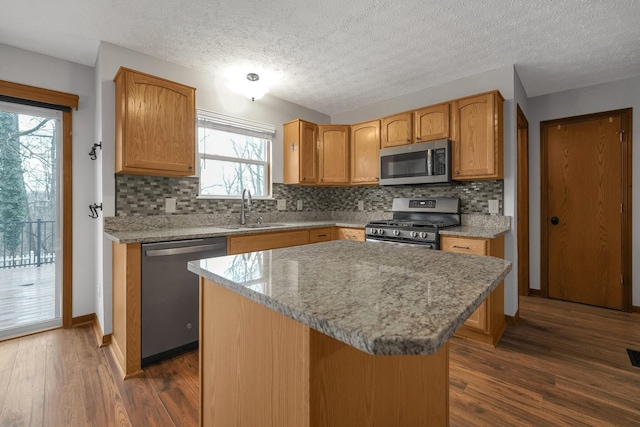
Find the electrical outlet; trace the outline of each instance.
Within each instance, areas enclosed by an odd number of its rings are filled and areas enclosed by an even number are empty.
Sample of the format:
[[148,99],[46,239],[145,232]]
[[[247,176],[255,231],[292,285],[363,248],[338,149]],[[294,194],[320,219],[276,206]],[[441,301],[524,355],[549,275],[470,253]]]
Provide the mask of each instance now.
[[297,210],[300,211],[303,209],[303,201],[301,200],[297,200]]
[[97,285],[97,291],[100,296],[101,293],[101,282],[98,282]]
[[175,197],[173,198],[165,198],[165,213],[175,213],[176,211],[176,203],[177,199]]
[[499,201],[497,200],[489,200],[489,213],[492,214],[498,214],[499,212]]
[[359,211],[363,211],[364,209],[364,202],[361,200],[359,200],[358,203],[358,209]]
[[277,210],[282,211],[286,210],[287,208],[286,203],[286,199],[277,199]]

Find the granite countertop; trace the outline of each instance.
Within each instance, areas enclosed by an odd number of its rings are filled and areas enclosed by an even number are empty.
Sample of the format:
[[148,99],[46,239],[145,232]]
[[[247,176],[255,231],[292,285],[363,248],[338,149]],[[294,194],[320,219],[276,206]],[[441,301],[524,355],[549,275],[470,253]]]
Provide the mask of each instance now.
[[439,231],[441,235],[448,235],[470,237],[485,238],[492,239],[506,234],[509,230],[509,228],[503,227],[492,227],[470,226],[461,226],[459,227],[450,227],[442,229]]
[[433,354],[439,349],[502,281],[511,268],[511,262],[492,257],[468,255],[436,251],[415,246],[399,246],[342,240],[253,253],[212,258],[189,262],[187,269],[271,309],[351,346],[374,355]]
[[105,235],[110,239],[117,243],[127,244],[130,243],[147,243],[213,237],[237,235],[253,233],[261,233],[273,231],[281,231],[330,226],[365,228],[366,223],[356,223],[340,221],[302,221],[300,222],[272,223],[266,223],[261,226],[257,224],[252,224],[248,227],[239,225],[219,225],[191,227],[173,227],[141,230],[119,231],[105,231]]

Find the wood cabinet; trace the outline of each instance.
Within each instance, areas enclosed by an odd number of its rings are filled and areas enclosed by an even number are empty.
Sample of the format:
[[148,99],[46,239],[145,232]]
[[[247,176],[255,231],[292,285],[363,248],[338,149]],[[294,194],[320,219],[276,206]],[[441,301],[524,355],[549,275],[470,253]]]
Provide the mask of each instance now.
[[366,238],[365,234],[365,230],[361,228],[341,227],[336,227],[335,230],[334,240],[351,240],[364,242]]
[[283,124],[283,143],[284,147],[283,156],[283,180],[284,184],[313,184],[318,182],[318,163],[317,152],[318,126],[313,123],[299,119]]
[[412,121],[413,115],[411,111],[393,115],[381,119],[381,148],[391,147],[395,146],[411,144],[412,142]]
[[414,129],[413,136],[416,143],[448,138],[450,137],[450,103],[444,103],[416,110],[413,114]]
[[318,125],[318,149],[319,171],[319,182],[325,184],[349,184],[349,136],[350,125]]
[[380,120],[374,120],[368,122],[357,124],[351,126],[351,169],[350,182],[353,184],[375,184],[379,183],[379,169],[380,129]]
[[195,88],[190,87],[167,80],[121,67],[114,79],[116,102],[115,173],[125,173],[164,176],[189,176],[195,174]]
[[254,233],[236,236],[229,236],[227,239],[227,254],[231,255],[235,254],[281,248],[307,244],[309,243],[309,230],[292,230],[290,231],[281,231],[262,233]]
[[334,227],[325,227],[323,228],[318,228],[309,230],[309,243],[316,243],[329,241],[333,240],[333,231]]
[[457,100],[453,102],[453,133],[452,138],[453,178],[457,180],[502,179],[504,175],[503,156],[503,98],[497,90],[487,93]]
[[[504,312],[504,282],[501,282],[498,286],[456,333],[456,335],[496,346],[506,328]],[[487,255],[504,258],[504,236],[492,239],[476,238],[441,235],[441,250],[445,251],[483,256]]]

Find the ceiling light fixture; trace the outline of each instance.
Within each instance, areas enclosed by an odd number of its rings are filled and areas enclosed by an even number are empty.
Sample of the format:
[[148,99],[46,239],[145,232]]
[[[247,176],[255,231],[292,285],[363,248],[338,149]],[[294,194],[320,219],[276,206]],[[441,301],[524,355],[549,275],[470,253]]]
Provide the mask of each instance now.
[[259,82],[259,75],[255,73],[250,73],[246,75],[247,81],[245,83],[245,87],[243,91],[244,95],[254,101],[263,97],[270,90],[263,83]]

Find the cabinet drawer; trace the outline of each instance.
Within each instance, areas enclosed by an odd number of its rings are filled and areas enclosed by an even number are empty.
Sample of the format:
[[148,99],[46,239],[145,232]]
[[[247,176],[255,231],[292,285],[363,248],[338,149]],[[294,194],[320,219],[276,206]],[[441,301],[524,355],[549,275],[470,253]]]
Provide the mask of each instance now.
[[346,240],[365,241],[365,229],[354,228],[338,227],[336,234],[337,234],[336,239],[339,240]]
[[257,251],[280,248],[299,245],[303,245],[309,243],[309,235],[307,230],[290,231],[255,234],[240,236],[230,236],[227,241],[228,255]]
[[318,228],[309,230],[309,243],[315,243],[328,241],[332,240],[332,227],[327,227],[323,228]]
[[463,237],[443,236],[441,238],[441,250],[451,252],[481,255],[487,255],[487,239],[475,239]]

